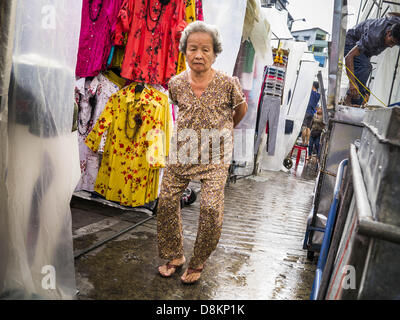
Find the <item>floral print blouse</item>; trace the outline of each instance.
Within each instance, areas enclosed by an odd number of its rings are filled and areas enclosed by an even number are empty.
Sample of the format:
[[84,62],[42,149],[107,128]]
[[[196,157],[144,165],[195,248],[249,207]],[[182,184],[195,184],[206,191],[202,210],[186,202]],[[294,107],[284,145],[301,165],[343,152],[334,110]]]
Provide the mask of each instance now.
[[[86,139],[87,146],[95,152],[98,150],[102,136],[108,131],[102,162],[95,184],[95,191],[102,195],[108,200],[115,201],[127,206],[136,207],[155,200],[158,196],[159,176],[159,169],[165,166],[165,157],[169,151],[169,141],[171,133],[171,116],[169,108],[168,97],[151,86],[147,85],[141,93],[135,93],[136,83],[132,83],[111,96],[104,110],[96,124]],[[138,125],[137,120],[141,120],[142,124]]]
[[78,139],[81,175],[81,177],[75,191],[83,190],[93,192],[94,190],[94,185],[98,172],[100,166],[101,154],[103,152],[106,139],[106,135],[103,136],[99,146],[98,152],[94,152],[87,147],[85,143],[85,139],[101,114],[111,95],[119,91],[125,85],[125,80],[120,78],[110,71],[105,74],[100,74],[92,79],[88,78],[81,78],[76,81],[76,101],[79,107],[78,120]]
[[[177,150],[177,157],[170,157],[169,165],[175,165],[178,167],[186,168],[188,172],[193,172],[193,167],[197,167],[200,171],[215,168],[213,164],[215,159],[218,165],[229,165],[233,149],[233,112],[235,108],[246,100],[239,82],[238,78],[229,76],[217,70],[214,77],[200,97],[196,96],[193,91],[189,82],[188,75],[188,69],[186,71],[172,78],[169,84],[169,97],[171,102],[179,107],[176,124],[178,137],[182,133],[187,129],[196,132],[196,136],[198,148],[198,153],[194,155],[195,157],[193,164],[187,163],[182,163],[180,156],[182,150],[188,149],[188,145],[187,141],[183,139],[177,141],[177,145],[172,146],[173,150]],[[204,130],[213,131],[229,134],[228,139],[226,144],[221,139],[219,147],[214,147],[207,139],[203,140]],[[219,159],[211,158],[212,155],[220,157]]]
[[121,76],[134,81],[152,84],[166,84],[171,77],[176,74],[179,50],[179,42],[181,33],[187,24],[185,20],[185,1],[181,0],[171,0],[167,5],[163,5],[160,0],[124,0],[118,16],[116,31],[115,44],[122,46],[124,43],[124,34],[127,33],[128,37],[124,59],[121,68]]
[[[196,21],[196,11],[195,0],[186,0],[185,21],[189,24],[192,22]],[[184,54],[185,53],[179,52],[179,54],[177,70],[176,74],[178,74],[186,70],[186,60]]]

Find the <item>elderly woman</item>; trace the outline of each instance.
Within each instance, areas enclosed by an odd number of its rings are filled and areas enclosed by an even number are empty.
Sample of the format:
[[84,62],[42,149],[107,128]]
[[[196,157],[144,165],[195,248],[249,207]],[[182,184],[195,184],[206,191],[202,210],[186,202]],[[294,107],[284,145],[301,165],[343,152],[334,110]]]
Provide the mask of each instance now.
[[[240,121],[247,111],[247,105],[238,80],[212,68],[217,55],[222,51],[217,29],[200,21],[188,25],[182,33],[179,49],[184,53],[189,69],[171,79],[169,83],[170,102],[178,106],[177,129],[178,136],[177,149],[178,159],[171,159],[171,155],[163,177],[158,205],[157,216],[158,245],[160,257],[169,261],[158,269],[161,276],[169,277],[186,262],[183,251],[183,236],[180,209],[180,198],[191,179],[199,179],[201,183],[201,190],[200,213],[197,236],[194,247],[193,255],[190,260],[188,268],[181,277],[182,283],[194,283],[200,278],[204,264],[211,253],[215,250],[221,234],[224,205],[224,187],[227,177],[233,146],[233,129]],[[207,139],[204,144],[204,132],[219,132],[224,138],[224,143],[220,142],[218,146],[223,148],[223,152],[218,148],[219,156],[211,159],[205,156],[215,151]],[[179,140],[179,136],[184,136],[188,133],[196,132],[196,141],[190,145],[191,151],[195,150],[196,155],[187,162],[187,157],[182,155],[187,153],[188,142]]]

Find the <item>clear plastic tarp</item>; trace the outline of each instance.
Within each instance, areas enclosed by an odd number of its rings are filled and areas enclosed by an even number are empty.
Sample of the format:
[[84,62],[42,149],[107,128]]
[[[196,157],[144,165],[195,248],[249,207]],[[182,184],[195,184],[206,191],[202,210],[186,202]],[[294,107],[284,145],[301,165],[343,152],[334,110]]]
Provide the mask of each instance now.
[[287,25],[288,16],[288,12],[284,10],[280,11],[275,9],[276,8],[262,8],[262,11],[264,15],[270,24],[272,29],[273,39],[283,39],[281,40],[288,39],[293,39],[293,37]]
[[7,175],[6,182],[8,197],[0,194],[1,202],[6,204],[7,210],[1,213],[6,222],[0,225],[0,232],[9,234],[4,240],[9,254],[1,258],[6,266],[1,297],[7,299],[73,299],[76,293],[71,224],[70,200],[80,175],[77,136],[72,130],[74,111],[74,76],[80,28],[81,1],[57,0],[26,0],[17,2],[14,43],[8,108],[8,143],[9,149],[6,164]]
[[242,33],[246,9],[247,0],[203,0],[204,21],[209,24],[216,26],[219,32],[222,44],[223,51],[217,58],[213,66],[217,70],[222,71],[229,75],[232,75],[239,50],[241,42]]
[[[247,162],[249,166],[254,160],[254,139],[258,107],[263,78],[264,64],[262,59],[256,54],[254,64],[253,83],[252,81],[253,86],[247,97],[248,109],[246,114],[234,131],[234,143],[235,143],[233,156],[233,160],[240,162]],[[236,174],[244,174],[241,170],[237,170]]]
[[7,225],[8,209],[6,200],[8,196],[8,192],[6,186],[8,148],[8,91],[10,78],[14,28],[15,22],[16,0],[4,1],[0,3],[0,145],[1,149],[0,154],[0,294],[3,290],[4,286],[4,281],[6,270],[6,262],[4,258],[8,255],[8,248],[6,240],[8,239],[8,232],[7,228],[1,227]]

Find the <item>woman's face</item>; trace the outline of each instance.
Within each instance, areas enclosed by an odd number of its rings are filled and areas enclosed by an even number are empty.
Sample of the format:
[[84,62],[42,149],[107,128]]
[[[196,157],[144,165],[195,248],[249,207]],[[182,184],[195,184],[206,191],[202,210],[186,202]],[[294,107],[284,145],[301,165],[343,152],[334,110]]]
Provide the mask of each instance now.
[[211,67],[215,60],[215,56],[213,48],[213,41],[211,35],[205,32],[195,32],[190,34],[187,40],[187,46],[185,55],[190,69],[196,72],[201,72],[208,71]]

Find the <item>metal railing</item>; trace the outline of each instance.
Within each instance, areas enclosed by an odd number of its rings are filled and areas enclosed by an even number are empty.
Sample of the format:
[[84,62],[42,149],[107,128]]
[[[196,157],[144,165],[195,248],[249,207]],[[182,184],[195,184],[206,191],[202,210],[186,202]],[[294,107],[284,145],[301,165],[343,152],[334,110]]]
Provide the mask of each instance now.
[[339,193],[341,185],[342,185],[344,170],[348,163],[348,158],[341,161],[339,166],[336,178],[332,204],[331,205],[326,224],[321,250],[319,256],[316,273],[311,294],[311,300],[316,300],[317,298],[321,282],[323,272],[326,262],[329,250],[333,228],[335,224],[337,209],[339,201]]

